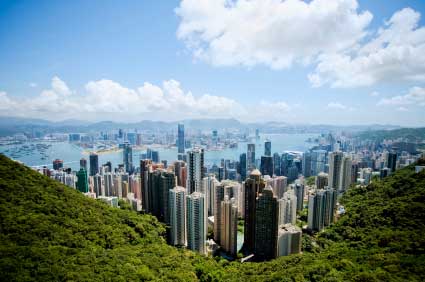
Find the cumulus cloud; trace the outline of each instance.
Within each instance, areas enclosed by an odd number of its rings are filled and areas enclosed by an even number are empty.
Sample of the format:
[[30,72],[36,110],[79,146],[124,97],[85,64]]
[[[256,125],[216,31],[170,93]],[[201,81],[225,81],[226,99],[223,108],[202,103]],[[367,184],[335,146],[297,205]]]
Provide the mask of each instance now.
[[425,106],[425,88],[421,87],[413,87],[409,89],[409,91],[404,95],[399,95],[388,98],[383,98],[376,104],[382,106],[386,106],[390,105],[397,106],[414,105]]
[[264,65],[274,69],[290,68],[295,63],[313,66],[313,70],[307,77],[314,88],[326,85],[337,88],[369,86],[382,82],[407,81],[425,81],[425,28],[419,26],[420,13],[410,8],[399,10],[376,31],[371,30],[370,25],[373,15],[368,11],[361,11],[356,0],[313,0],[309,2],[300,0],[237,0],[233,1],[223,0],[182,0],[175,12],[181,19],[176,36],[183,41],[195,58],[217,66],[234,66],[240,65],[249,67]]
[[65,82],[58,77],[54,77],[49,88],[44,90],[38,96],[19,99],[8,96],[6,92],[0,92],[0,110],[6,115],[45,118],[52,120],[61,120],[69,118],[74,118],[93,120],[108,120],[135,121],[143,119],[174,120],[179,120],[187,118],[235,118],[247,120],[264,119],[269,120],[283,117],[283,113],[290,111],[290,107],[285,102],[268,103],[263,101],[258,105],[243,105],[230,98],[208,94],[196,96],[189,91],[185,91],[179,82],[173,79],[164,81],[161,86],[147,82],[135,89],[126,87],[115,81],[106,79],[90,81],[85,85],[83,93],[77,93],[69,88]]
[[252,66],[260,64],[276,69],[288,68],[295,62],[307,63],[320,53],[338,52],[354,46],[361,39],[365,36],[365,28],[370,22],[373,16],[368,11],[358,12],[358,5],[356,0],[314,0],[308,3],[300,0],[239,0],[235,1],[221,0],[183,0],[175,11],[181,20],[177,33],[177,37],[185,42],[188,48],[196,58],[206,61],[214,65],[223,66],[237,65]]
[[395,13],[390,20],[386,22],[384,27],[379,29],[376,35],[368,42],[359,48],[345,53],[321,54],[318,58],[318,64],[314,72],[308,76],[313,86],[320,86],[328,84],[332,87],[349,87],[370,86],[382,82],[419,81],[425,81],[425,27],[418,27],[420,17],[419,13],[409,8],[405,8]]

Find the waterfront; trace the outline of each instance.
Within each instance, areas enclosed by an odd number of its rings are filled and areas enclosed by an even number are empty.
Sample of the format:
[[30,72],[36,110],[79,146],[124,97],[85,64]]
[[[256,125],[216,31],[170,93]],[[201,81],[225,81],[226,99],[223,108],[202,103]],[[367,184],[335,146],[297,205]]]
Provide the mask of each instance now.
[[[44,166],[51,168],[54,159],[63,159],[64,165],[74,170],[79,170],[79,161],[82,157],[88,159],[88,152],[73,143],[67,142],[46,142],[38,141],[36,142],[27,142],[20,144],[0,146],[0,152],[29,166],[35,166],[39,167]],[[272,143],[272,152],[276,152],[281,153],[285,151],[292,151],[303,152],[311,147],[314,144],[305,141],[309,138],[315,138],[318,134],[261,134],[259,139],[256,142],[256,156],[257,158],[264,153],[264,141],[269,139]],[[246,152],[247,148],[247,142],[239,142],[237,148],[228,148],[218,151],[205,151],[205,163],[208,167],[214,164],[220,164],[221,159],[226,159],[237,160],[240,154]],[[112,151],[99,154],[99,164],[103,164],[110,160],[114,168],[122,162],[122,151]],[[151,147],[159,151],[160,159],[170,163],[177,159],[177,148],[173,147],[169,148],[155,148]],[[17,150],[24,146],[30,146],[35,143],[50,145],[41,153],[35,150],[28,151],[24,154],[15,155],[11,155],[13,151]],[[146,151],[139,149],[133,149],[133,162],[135,166],[138,166],[140,155]]]

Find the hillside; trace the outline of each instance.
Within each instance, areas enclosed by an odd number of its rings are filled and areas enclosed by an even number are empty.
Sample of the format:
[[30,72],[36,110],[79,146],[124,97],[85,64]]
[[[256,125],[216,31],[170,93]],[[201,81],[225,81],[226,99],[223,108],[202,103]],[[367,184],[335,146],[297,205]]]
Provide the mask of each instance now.
[[416,175],[412,166],[399,171],[393,176],[364,188],[353,188],[342,198],[347,212],[338,222],[315,238],[317,245],[310,242],[306,236],[304,254],[281,258],[265,263],[240,263],[202,257],[193,253],[166,245],[162,235],[165,229],[154,217],[129,211],[110,208],[106,204],[90,199],[71,189],[0,155],[0,281],[61,281],[65,280],[84,281],[144,281],[148,280],[165,281],[347,281],[425,281],[425,194],[425,171]]

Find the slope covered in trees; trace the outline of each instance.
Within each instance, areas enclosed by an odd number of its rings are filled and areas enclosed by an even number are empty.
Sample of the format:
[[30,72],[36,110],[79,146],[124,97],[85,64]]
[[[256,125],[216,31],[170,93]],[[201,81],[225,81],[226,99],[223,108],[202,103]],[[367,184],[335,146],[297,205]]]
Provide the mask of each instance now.
[[0,281],[52,281],[67,280],[84,281],[91,280],[114,281],[138,280],[175,281],[388,281],[425,281],[425,171],[415,174],[413,167],[409,167],[384,180],[363,188],[353,188],[341,199],[347,211],[338,222],[311,240],[304,240],[304,254],[278,258],[273,261],[261,263],[241,263],[202,257],[189,251],[168,246],[162,236],[166,230],[154,217],[125,210],[110,208],[106,204],[87,198],[78,192],[39,174],[0,155]]

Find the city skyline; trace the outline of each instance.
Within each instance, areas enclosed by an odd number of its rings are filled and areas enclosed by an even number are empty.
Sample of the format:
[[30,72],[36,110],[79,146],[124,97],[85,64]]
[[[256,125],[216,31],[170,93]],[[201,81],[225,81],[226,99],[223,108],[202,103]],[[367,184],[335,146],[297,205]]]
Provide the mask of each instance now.
[[339,1],[239,1],[230,2],[222,1],[170,1],[166,3],[143,3],[139,2],[109,3],[92,2],[4,1],[0,3],[0,36],[4,44],[0,44],[0,109],[4,115],[53,120],[79,119],[91,121],[109,120],[120,121],[160,120],[171,121],[194,118],[235,118],[244,122],[265,121],[318,124],[393,124],[405,126],[425,126],[424,108],[425,104],[425,53],[424,4],[419,1],[390,2],[384,6],[370,1],[343,0]]

